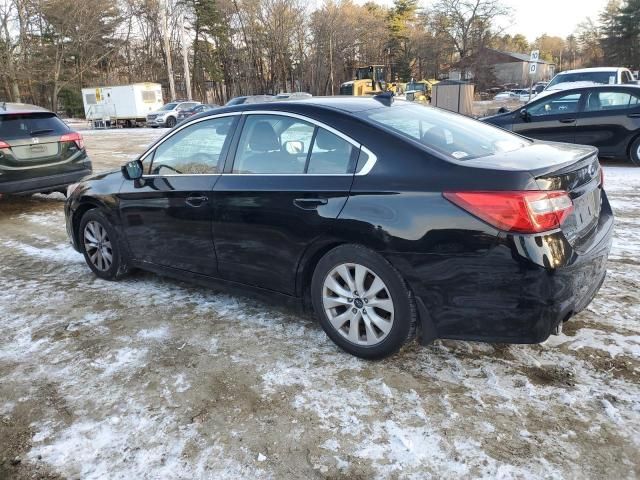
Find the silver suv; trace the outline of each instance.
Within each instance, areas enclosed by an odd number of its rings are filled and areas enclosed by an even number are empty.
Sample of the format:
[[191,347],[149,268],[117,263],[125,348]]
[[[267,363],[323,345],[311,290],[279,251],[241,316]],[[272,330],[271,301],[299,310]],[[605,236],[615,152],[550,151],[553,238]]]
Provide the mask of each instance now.
[[146,126],[154,128],[159,127],[165,127],[172,128],[177,124],[178,118],[178,113],[183,110],[187,110],[200,104],[202,102],[192,101],[183,101],[185,102],[175,101],[166,104],[157,111],[149,113],[146,117]]

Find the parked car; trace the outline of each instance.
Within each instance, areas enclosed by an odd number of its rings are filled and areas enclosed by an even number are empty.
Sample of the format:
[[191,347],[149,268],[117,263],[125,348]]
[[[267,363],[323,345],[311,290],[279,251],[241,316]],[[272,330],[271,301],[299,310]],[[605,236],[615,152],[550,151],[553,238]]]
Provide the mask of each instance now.
[[349,353],[367,358],[379,358],[397,351],[419,328],[423,344],[439,337],[517,343],[541,342],[590,302],[604,279],[612,235],[613,215],[602,184],[597,152],[593,147],[535,142],[454,113],[384,97],[333,97],[222,108],[183,122],[119,171],[101,174],[80,183],[64,206],[70,240],[99,278],[118,279],[135,267],[203,283],[259,293],[274,301],[312,305],[320,324],[332,340]]
[[287,93],[289,92],[284,92],[275,96],[274,100],[296,100],[301,99],[308,98],[312,97],[312,94],[305,92],[295,92]]
[[189,117],[202,112],[211,110],[220,106],[213,104],[199,104],[195,106],[188,109],[184,109],[179,111],[177,117],[178,123]]
[[146,125],[153,128],[162,127],[172,128],[178,123],[178,116],[181,111],[190,109],[200,104],[200,102],[194,101],[175,101],[166,104],[158,110],[147,115],[146,120]]
[[0,197],[5,194],[49,193],[56,191],[66,193],[67,186],[92,173],[92,166],[86,152],[81,134],[72,130],[53,112],[37,106],[25,104],[2,102],[0,106]]
[[497,93],[499,94],[495,95],[494,100],[501,101],[514,100],[519,101],[519,95],[516,93],[512,91],[504,91],[506,92]]
[[625,159],[630,158],[634,164],[640,166],[640,86],[630,85],[605,85],[559,91],[547,97],[536,99],[518,110],[482,119],[486,122],[528,137],[545,140],[591,145],[597,147],[601,157]]
[[540,98],[551,94],[560,90],[565,90],[573,88],[586,87],[597,85],[603,85],[626,84],[634,83],[635,80],[630,70],[626,68],[610,67],[598,67],[596,68],[588,68],[564,71],[556,75],[540,94]]
[[250,96],[243,96],[235,97],[228,101],[224,106],[229,106],[245,104],[260,103],[268,102],[272,101],[276,98],[271,95],[254,95]]
[[532,87],[531,91],[528,89],[520,89],[512,90],[512,92],[516,94],[518,96],[518,100],[525,103],[529,101],[535,97],[536,93],[534,89]]

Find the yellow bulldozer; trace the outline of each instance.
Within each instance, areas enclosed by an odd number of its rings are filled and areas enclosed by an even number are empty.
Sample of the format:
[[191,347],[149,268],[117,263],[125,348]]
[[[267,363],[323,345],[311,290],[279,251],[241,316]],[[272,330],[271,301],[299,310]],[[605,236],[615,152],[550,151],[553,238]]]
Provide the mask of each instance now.
[[361,96],[378,94],[387,91],[386,76],[386,67],[383,65],[371,65],[363,67],[356,68],[354,80],[348,81],[341,84],[340,89],[340,95]]

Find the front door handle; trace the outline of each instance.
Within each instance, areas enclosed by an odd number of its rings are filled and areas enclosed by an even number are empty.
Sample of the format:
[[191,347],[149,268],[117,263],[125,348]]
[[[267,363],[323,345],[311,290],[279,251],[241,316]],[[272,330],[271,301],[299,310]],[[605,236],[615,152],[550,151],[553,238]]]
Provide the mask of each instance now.
[[565,119],[560,119],[559,122],[562,123],[572,123],[576,121],[576,118],[567,118]]
[[313,210],[317,208],[322,205],[326,205],[329,201],[325,198],[301,198],[299,199],[295,199],[293,202],[295,206],[304,210]]
[[633,113],[631,114],[626,115],[630,118],[640,118],[640,113]]
[[189,206],[194,207],[199,207],[203,205],[204,203],[208,201],[208,197],[203,195],[198,195],[200,196],[190,196],[186,198],[186,202]]

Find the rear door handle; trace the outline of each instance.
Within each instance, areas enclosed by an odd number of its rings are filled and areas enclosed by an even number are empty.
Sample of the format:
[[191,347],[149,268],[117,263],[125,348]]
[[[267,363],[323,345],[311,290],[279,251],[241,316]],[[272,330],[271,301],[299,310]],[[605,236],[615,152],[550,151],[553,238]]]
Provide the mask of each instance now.
[[322,205],[326,205],[329,201],[325,198],[302,198],[298,199],[295,199],[293,202],[295,206],[304,210],[313,210]]
[[193,207],[199,207],[203,205],[204,203],[208,201],[208,197],[203,195],[198,196],[194,195],[195,196],[191,196],[187,197],[185,202],[190,206]]
[[576,118],[567,118],[565,119],[560,119],[559,122],[562,123],[572,123],[576,121]]
[[630,118],[640,118],[640,113],[633,113],[631,114],[626,115]]

